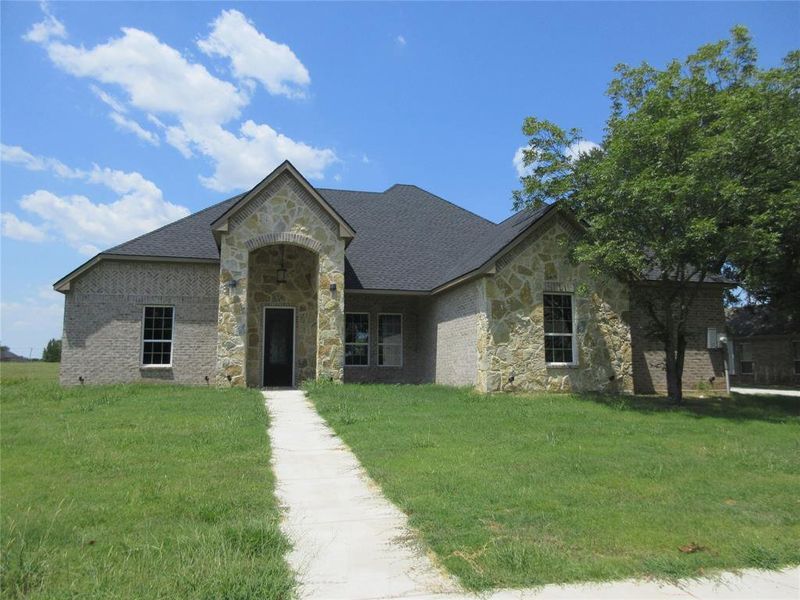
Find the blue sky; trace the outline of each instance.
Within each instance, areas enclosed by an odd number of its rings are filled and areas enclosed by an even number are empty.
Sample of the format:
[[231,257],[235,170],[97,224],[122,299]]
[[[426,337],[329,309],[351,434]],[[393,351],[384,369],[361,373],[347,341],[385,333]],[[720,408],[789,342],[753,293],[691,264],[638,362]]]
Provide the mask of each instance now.
[[511,192],[519,183],[513,155],[525,141],[519,130],[524,116],[533,115],[582,130],[586,141],[600,141],[609,106],[604,92],[617,62],[660,64],[724,37],[734,23],[749,26],[764,66],[776,65],[789,50],[800,47],[800,3],[375,3],[51,3],[1,3],[2,16],[2,164],[1,341],[20,354],[38,356],[47,338],[60,337],[64,298],[49,286],[97,251],[222,200],[256,183],[284,158],[288,158],[318,186],[382,191],[394,183],[414,183],[494,221],[510,215]]

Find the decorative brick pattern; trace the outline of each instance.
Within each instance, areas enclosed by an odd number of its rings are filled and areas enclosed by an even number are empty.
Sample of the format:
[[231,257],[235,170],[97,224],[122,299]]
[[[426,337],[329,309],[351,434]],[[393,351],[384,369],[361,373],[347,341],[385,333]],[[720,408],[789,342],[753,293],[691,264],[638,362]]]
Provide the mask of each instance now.
[[[74,280],[65,296],[65,307],[60,380],[63,385],[77,385],[81,376],[86,384],[96,384],[160,380],[191,384],[204,385],[206,375],[213,381],[215,365],[218,282],[218,264],[169,263],[104,260]],[[144,305],[170,305],[175,307],[172,368],[141,368],[141,336]]]
[[306,236],[294,233],[285,233],[274,233],[261,235],[246,241],[246,247],[251,252],[259,248],[270,245],[283,244],[296,245],[310,250],[315,253],[319,253],[322,249],[322,244],[318,241]]

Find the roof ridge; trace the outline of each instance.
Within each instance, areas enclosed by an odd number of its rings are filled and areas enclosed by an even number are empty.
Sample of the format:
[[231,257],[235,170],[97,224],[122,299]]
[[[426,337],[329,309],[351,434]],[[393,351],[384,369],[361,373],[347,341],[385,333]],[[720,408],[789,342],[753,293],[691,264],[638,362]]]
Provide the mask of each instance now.
[[496,223],[472,211],[461,206],[415,184],[406,184],[396,183],[386,190],[386,192],[396,187],[413,187],[439,200],[464,212],[480,219],[496,227],[497,223]]
[[145,237],[163,230],[169,227],[199,215],[234,199],[241,197],[245,192],[226,199],[205,208],[174,221],[169,222],[158,228],[144,233],[138,236],[125,241],[112,247],[99,252],[98,254],[107,254],[128,244],[132,243]]
[[381,195],[386,192],[384,192],[361,190],[334,188],[320,187],[314,186],[315,189],[319,191],[321,190],[337,192],[356,193],[376,194]]

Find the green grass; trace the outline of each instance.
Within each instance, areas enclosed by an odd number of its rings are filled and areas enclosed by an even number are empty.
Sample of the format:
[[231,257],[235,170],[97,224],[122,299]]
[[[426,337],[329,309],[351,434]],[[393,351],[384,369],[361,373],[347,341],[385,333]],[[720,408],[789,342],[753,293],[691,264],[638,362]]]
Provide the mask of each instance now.
[[[753,398],[690,400],[685,407],[675,408],[658,399],[563,395],[479,395],[470,391],[433,386],[317,385],[307,388],[319,411],[352,449],[388,496],[408,514],[412,525],[448,569],[470,588],[519,587],[549,583],[651,576],[668,579],[709,574],[715,570],[749,567],[773,568],[800,562],[800,406],[796,400]],[[701,549],[688,554],[679,549],[693,544]]]
[[292,596],[293,578],[283,558],[289,546],[279,530],[279,511],[273,494],[274,480],[269,461],[267,418],[260,395],[254,391],[150,385],[59,388],[55,382],[58,365],[5,363],[0,366],[1,505],[0,542],[2,577],[0,584],[3,598],[207,598],[211,599],[286,598]]

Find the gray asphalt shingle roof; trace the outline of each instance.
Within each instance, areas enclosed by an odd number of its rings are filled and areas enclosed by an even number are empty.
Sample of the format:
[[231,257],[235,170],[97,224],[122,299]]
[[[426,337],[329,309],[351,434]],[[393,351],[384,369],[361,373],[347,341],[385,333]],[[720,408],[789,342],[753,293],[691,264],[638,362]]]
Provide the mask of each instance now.
[[[520,213],[498,225],[413,185],[397,184],[383,192],[367,192],[317,188],[318,193],[355,229],[356,235],[346,250],[346,289],[377,289],[415,291],[428,291],[478,267],[513,239],[544,212]],[[218,260],[219,253],[210,225],[228,210],[243,195],[239,195],[103,252],[107,256],[152,256]]]
[[[416,186],[397,184],[382,192],[369,192],[317,188],[318,192],[357,233],[346,250],[345,289],[429,291],[478,269],[545,215],[554,205],[535,210],[520,211],[499,224],[492,222]],[[241,194],[105,251],[100,256],[147,256],[172,258],[219,260],[219,251],[210,226],[246,194]],[[725,282],[723,278],[712,274],[705,279],[710,282]],[[648,273],[648,279],[658,279],[658,272]]]

